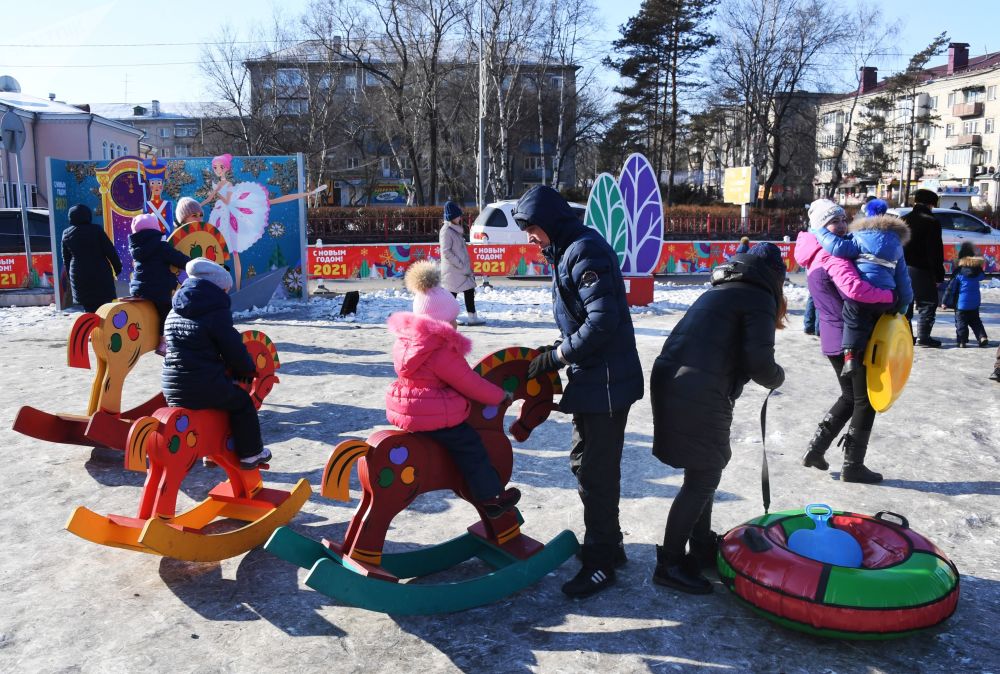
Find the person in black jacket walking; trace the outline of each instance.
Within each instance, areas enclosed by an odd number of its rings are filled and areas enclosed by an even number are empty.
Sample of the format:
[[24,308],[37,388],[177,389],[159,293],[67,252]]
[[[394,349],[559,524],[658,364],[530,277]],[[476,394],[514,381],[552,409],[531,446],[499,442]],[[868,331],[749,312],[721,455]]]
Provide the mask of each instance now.
[[[133,296],[144,298],[152,302],[156,308],[160,318],[160,333],[162,338],[165,319],[171,308],[171,297],[178,284],[176,273],[170,268],[183,269],[190,259],[163,239],[159,221],[154,214],[142,214],[133,218],[132,227],[133,233],[129,238],[130,253],[134,261],[133,277],[130,283],[130,291]],[[165,355],[165,340],[162,340],[156,352],[161,355]]]
[[63,233],[61,242],[63,263],[67,269],[74,303],[81,304],[86,312],[94,312],[101,306],[116,299],[115,278],[122,272],[122,264],[113,244],[102,228],[93,223],[91,209],[83,204],[78,204],[69,209],[68,216],[71,224]]
[[573,414],[571,469],[577,479],[584,510],[585,531],[580,572],[561,589],[571,597],[587,597],[615,583],[615,568],[626,562],[619,521],[620,467],[626,422],[631,405],[643,396],[644,381],[617,256],[600,234],[582,224],[561,195],[548,186],[536,186],[527,191],[516,204],[513,215],[518,226],[528,234],[529,241],[540,246],[553,268],[553,313],[562,338],[553,345],[545,346],[529,367],[530,378],[568,365],[568,381],[560,402],[561,411]]
[[220,409],[228,412],[234,447],[242,468],[251,469],[272,459],[270,451],[263,447],[257,412],[248,393],[233,383],[233,378],[244,381],[253,380],[257,370],[233,323],[228,292],[234,280],[226,269],[205,258],[195,258],[186,265],[187,278],[172,300],[172,309],[167,317],[164,332],[168,347],[161,375],[162,389],[168,404],[193,409]]
[[932,213],[932,209],[938,205],[938,195],[930,190],[920,189],[915,192],[913,209],[903,219],[911,230],[910,240],[904,247],[904,255],[910,276],[914,299],[906,313],[908,320],[912,320],[915,308],[919,316],[915,336],[915,345],[923,347],[939,348],[942,342],[930,336],[935,321],[937,305],[939,300],[937,287],[945,278],[941,225]]
[[[654,364],[650,384],[654,430],[653,453],[661,462],[684,470],[683,485],[674,500],[666,522],[663,545],[657,547],[657,563],[653,582],[693,594],[711,593],[712,586],[699,570],[714,563],[718,537],[711,530],[712,502],[723,471],[731,458],[730,433],[735,403],[747,382],[751,380],[768,389],[776,389],[784,382],[784,371],[774,360],[774,330],[783,326],[786,309],[782,288],[786,271],[779,248],[769,243],[761,243],[712,270],[712,288],[699,297],[670,334]],[[685,555],[685,547],[690,543],[691,552]]]

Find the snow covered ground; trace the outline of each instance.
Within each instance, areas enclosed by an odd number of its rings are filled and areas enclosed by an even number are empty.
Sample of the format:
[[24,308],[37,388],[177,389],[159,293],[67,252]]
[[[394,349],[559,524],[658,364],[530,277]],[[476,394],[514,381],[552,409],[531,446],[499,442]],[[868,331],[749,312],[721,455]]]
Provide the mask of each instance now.
[[[789,377],[769,406],[768,441],[773,510],[818,502],[859,512],[895,511],[950,555],[962,573],[962,597],[956,614],[942,628],[916,638],[884,643],[826,641],[782,629],[747,611],[719,584],[709,597],[689,597],[651,584],[650,578],[668,507],[682,477],[650,456],[652,425],[648,397],[632,408],[623,462],[622,518],[628,557],[617,587],[587,601],[567,601],[558,589],[578,568],[572,560],[533,588],[490,606],[444,617],[393,617],[344,607],[302,585],[303,572],[259,549],[219,564],[192,564],[88,544],[61,528],[77,504],[105,513],[134,513],[143,476],[120,469],[120,454],[48,443],[3,430],[6,452],[0,520],[0,671],[414,671],[749,671],[818,672],[999,671],[995,634],[1000,598],[1000,386],[987,380],[1000,336],[1000,280],[984,290],[983,316],[995,348],[955,350],[951,312],[941,312],[933,333],[947,348],[917,351],[908,389],[892,410],[876,419],[868,463],[887,477],[881,486],[840,483],[836,461],[828,474],[799,466],[799,457],[838,387],[815,339],[800,332],[804,288],[787,288],[794,324],[777,335],[777,357]],[[341,320],[338,298],[279,304],[239,316],[240,326],[262,329],[276,342],[282,361],[281,382],[260,412],[264,435],[276,458],[265,480],[284,489],[303,476],[316,485],[333,444],[386,426],[382,396],[393,375],[384,318],[410,305],[406,292],[385,288],[363,293],[358,316]],[[27,404],[49,411],[83,412],[92,373],[65,366],[66,337],[74,316],[48,308],[0,309],[0,331],[5,347],[0,426],[8,430],[18,407]],[[581,509],[568,465],[569,419],[557,413],[515,449],[514,483],[523,490],[524,532],[544,542],[566,528],[582,534]],[[480,290],[476,302],[490,325],[467,329],[476,357],[511,344],[538,345],[555,338],[548,287],[535,283]],[[714,513],[715,528],[723,531],[761,513],[759,409],[765,392],[750,385],[736,407],[733,460],[723,476]],[[473,518],[473,510],[449,493],[426,494],[396,519],[389,536],[392,546],[434,544],[460,534]],[[648,373],[664,338],[705,286],[657,284],[653,306],[633,310],[640,355]],[[340,537],[356,503],[330,502],[315,494],[291,524],[311,538]],[[157,390],[159,359],[146,355],[127,382],[125,403],[142,401]],[[194,503],[219,479],[219,473],[197,466],[185,483],[182,507]],[[483,570],[459,569],[445,579]]]

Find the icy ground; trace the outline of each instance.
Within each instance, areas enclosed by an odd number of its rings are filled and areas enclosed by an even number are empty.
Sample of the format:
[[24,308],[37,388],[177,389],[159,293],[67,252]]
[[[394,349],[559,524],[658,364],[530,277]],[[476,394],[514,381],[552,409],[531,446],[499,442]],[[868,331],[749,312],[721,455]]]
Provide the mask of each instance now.
[[[1000,281],[984,290],[984,317],[994,348],[955,350],[952,314],[941,312],[934,333],[947,348],[917,351],[908,389],[892,409],[876,420],[868,463],[887,477],[879,487],[840,483],[836,461],[828,474],[799,466],[798,458],[838,387],[815,339],[801,333],[802,288],[788,288],[794,324],[777,335],[777,357],[789,376],[770,406],[767,438],[774,510],[818,502],[859,512],[895,511],[949,554],[962,573],[962,597],[957,612],[943,627],[915,638],[883,643],[824,641],[778,627],[742,608],[720,584],[709,597],[689,597],[652,584],[650,578],[665,516],[682,475],[650,457],[651,421],[648,397],[632,408],[623,462],[621,517],[629,560],[616,587],[590,600],[568,602],[558,589],[578,568],[572,560],[537,585],[492,606],[436,617],[394,617],[345,607],[301,584],[305,573],[259,549],[217,565],[185,563],[86,543],[62,529],[73,508],[81,504],[103,513],[133,514],[144,476],[121,470],[120,455],[103,450],[46,443],[4,430],[5,462],[0,503],[0,672],[102,671],[241,672],[271,671],[576,672],[589,671],[1000,672],[996,632],[1000,595],[1000,385],[987,381],[1000,335]],[[397,289],[363,293],[358,317],[338,319],[339,298],[283,305],[239,316],[240,327],[261,328],[276,342],[282,362],[280,382],[260,413],[265,439],[276,455],[265,481],[285,489],[304,476],[316,487],[331,447],[345,437],[362,437],[384,425],[383,392],[393,376],[384,322],[389,313],[409,307],[409,297]],[[65,366],[66,336],[75,314],[33,308],[0,310],[0,333],[5,343],[0,428],[9,429],[18,406],[27,404],[52,412],[83,412],[92,373]],[[545,542],[566,527],[582,534],[581,509],[568,465],[569,419],[557,413],[516,448],[513,483],[523,490],[524,533]],[[511,344],[544,344],[556,337],[547,287],[535,285],[479,291],[476,301],[489,326],[465,329],[478,356]],[[761,388],[749,386],[736,408],[733,460],[723,476],[713,516],[720,532],[762,512],[759,481]],[[449,493],[422,495],[413,508],[397,517],[389,536],[392,547],[434,544],[454,537],[473,521],[473,510]],[[640,353],[647,374],[663,340],[704,286],[657,285],[655,304],[633,312]],[[311,538],[340,537],[356,503],[329,502],[315,493],[291,525]],[[126,404],[143,400],[157,390],[159,360],[150,354],[141,361],[126,385]],[[219,479],[219,473],[197,466],[185,483],[182,507],[188,507]],[[484,570],[474,566],[443,574],[446,581]]]

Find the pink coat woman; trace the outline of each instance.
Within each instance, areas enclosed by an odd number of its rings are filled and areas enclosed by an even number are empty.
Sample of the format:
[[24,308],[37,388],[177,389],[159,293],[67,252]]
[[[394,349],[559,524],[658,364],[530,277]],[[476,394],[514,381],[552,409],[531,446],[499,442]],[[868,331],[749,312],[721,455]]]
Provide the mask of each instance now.
[[460,334],[452,325],[430,317],[407,312],[391,314],[387,326],[396,337],[393,353],[394,368],[399,378],[390,386],[385,398],[387,417],[389,422],[406,431],[426,431],[452,427],[466,421],[471,409],[470,399],[486,405],[497,405],[504,400],[505,392],[499,387],[487,381],[474,372],[465,359],[472,346],[470,340]]

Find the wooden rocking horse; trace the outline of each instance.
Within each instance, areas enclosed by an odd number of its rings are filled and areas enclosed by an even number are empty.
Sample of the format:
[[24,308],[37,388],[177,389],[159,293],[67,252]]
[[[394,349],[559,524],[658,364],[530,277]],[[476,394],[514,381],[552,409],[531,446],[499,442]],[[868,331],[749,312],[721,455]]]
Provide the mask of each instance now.
[[[347,440],[336,447],[324,470],[322,494],[327,497],[347,501],[351,465],[357,462],[363,497],[342,541],[317,543],[284,527],[276,530],[264,548],[310,571],[305,584],[348,604],[372,610],[398,614],[425,614],[458,611],[496,601],[538,581],[575,553],[579,544],[571,531],[563,531],[546,546],[521,533],[522,518],[516,510],[493,520],[476,504],[448,452],[427,436],[399,431],[377,431],[367,441]],[[401,553],[383,553],[386,534],[392,520],[421,493],[448,488],[477,508],[481,519],[457,539],[426,549]],[[547,374],[535,379],[527,379],[527,366],[538,351],[514,346],[487,356],[476,367],[477,373],[525,402],[510,430],[515,439],[522,441],[558,407],[553,402],[553,395],[562,391],[558,373]],[[510,479],[513,461],[512,445],[502,429],[505,408],[473,403],[468,422],[479,432],[503,485]],[[400,579],[421,577],[450,568],[475,556],[496,569],[481,577],[456,583],[438,584],[398,583]]]
[[[127,436],[133,420],[146,416],[167,404],[160,392],[134,409],[121,411],[123,383],[142,355],[154,351],[161,340],[158,314],[153,304],[140,298],[128,297],[103,305],[93,313],[84,313],[76,319],[69,335],[67,357],[69,367],[91,369],[90,351],[92,347],[97,362],[86,413],[82,415],[61,413],[52,414],[29,406],[22,407],[16,415],[13,430],[40,439],[57,443],[107,447],[124,451]],[[215,227],[206,223],[189,223],[175,229],[168,240],[174,247],[190,256],[206,256],[222,265],[230,256],[225,240]]]
[[[233,449],[227,413],[221,411],[163,407],[133,423],[126,439],[125,468],[138,471],[148,471],[136,517],[117,515],[102,516],[82,506],[76,509],[66,525],[69,531],[92,542],[190,561],[215,561],[235,556],[261,544],[279,526],[288,522],[307,500],[311,491],[306,479],[299,480],[291,492],[263,487],[260,469],[242,470]],[[209,458],[225,471],[228,479],[211,490],[205,500],[190,510],[176,514],[176,500],[182,482],[200,458]],[[278,364],[277,354],[269,339],[260,332],[246,332],[243,339],[257,366],[258,377],[246,388],[257,406],[278,380],[273,373]],[[209,533],[203,529],[220,517],[241,520],[249,524],[221,533]]]

